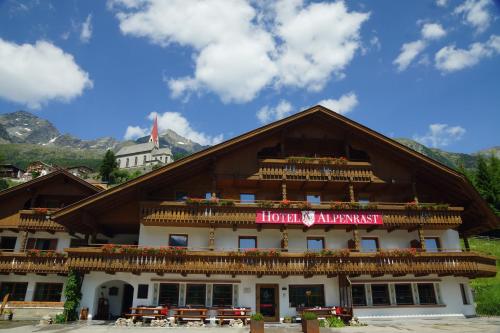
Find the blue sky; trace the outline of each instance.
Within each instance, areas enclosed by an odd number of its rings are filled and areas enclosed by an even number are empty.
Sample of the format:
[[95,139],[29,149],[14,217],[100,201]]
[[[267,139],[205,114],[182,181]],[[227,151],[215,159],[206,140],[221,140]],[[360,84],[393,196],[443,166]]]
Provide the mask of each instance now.
[[87,139],[105,136],[132,138],[148,132],[153,115],[158,115],[161,130],[168,128],[203,144],[213,144],[319,103],[388,136],[414,138],[428,145],[453,151],[470,152],[500,144],[500,4],[497,0],[333,1],[243,1],[134,0],[36,1],[0,0],[0,113],[24,109],[50,120],[62,131]]

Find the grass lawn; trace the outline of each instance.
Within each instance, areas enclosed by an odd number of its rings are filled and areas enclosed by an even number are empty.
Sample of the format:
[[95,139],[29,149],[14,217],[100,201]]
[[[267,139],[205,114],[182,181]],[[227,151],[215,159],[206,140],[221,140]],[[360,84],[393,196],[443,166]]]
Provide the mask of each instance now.
[[473,239],[469,239],[471,251],[483,252],[484,253],[496,256],[497,260],[497,273],[496,277],[488,278],[478,278],[471,281],[471,284],[475,291],[475,300],[477,304],[477,313],[480,315],[500,315],[500,273],[499,275],[500,267],[500,240]]

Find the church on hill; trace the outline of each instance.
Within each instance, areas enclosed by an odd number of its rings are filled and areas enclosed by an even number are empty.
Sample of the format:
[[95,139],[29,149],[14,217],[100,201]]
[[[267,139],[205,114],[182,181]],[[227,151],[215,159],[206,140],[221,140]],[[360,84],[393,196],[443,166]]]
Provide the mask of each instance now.
[[155,118],[150,137],[148,142],[146,143],[137,144],[123,147],[116,153],[116,158],[119,169],[137,168],[141,167],[152,166],[160,163],[167,164],[173,162],[173,156],[170,148],[160,148],[159,141],[157,118]]

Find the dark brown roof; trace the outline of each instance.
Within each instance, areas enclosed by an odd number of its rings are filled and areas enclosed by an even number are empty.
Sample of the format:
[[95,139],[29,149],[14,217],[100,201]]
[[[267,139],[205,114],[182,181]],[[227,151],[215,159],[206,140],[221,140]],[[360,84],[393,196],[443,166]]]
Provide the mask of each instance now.
[[82,207],[87,207],[101,200],[115,195],[140,184],[144,184],[158,176],[178,169],[191,163],[219,152],[248,140],[280,128],[314,114],[320,114],[325,115],[350,127],[352,131],[357,131],[400,152],[406,157],[419,162],[421,166],[426,166],[442,175],[451,181],[458,183],[477,205],[485,219],[480,221],[475,227],[476,231],[472,230],[461,231],[473,233],[499,228],[500,224],[499,218],[496,216],[489,206],[465,177],[465,176],[453,169],[441,163],[411,149],[379,133],[341,115],[322,106],[318,105],[283,119],[258,128],[216,145],[166,165],[120,185],[86,198],[62,209],[53,215],[54,220],[61,220],[75,212]]

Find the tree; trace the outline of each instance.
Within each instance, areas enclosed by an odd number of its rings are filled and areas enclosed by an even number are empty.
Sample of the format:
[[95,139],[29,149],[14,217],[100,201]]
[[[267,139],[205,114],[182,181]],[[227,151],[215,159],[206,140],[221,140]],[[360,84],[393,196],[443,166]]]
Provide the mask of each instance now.
[[0,179],[0,191],[8,188],[9,186],[9,182],[8,184],[7,180],[3,179]]
[[102,180],[108,182],[112,183],[110,178],[111,178],[112,173],[119,169],[116,160],[115,155],[111,150],[107,150],[107,151],[102,161],[100,168],[100,175]]
[[477,168],[474,176],[476,188],[482,197],[486,200],[497,215],[500,214],[500,162],[497,157],[492,156],[487,159],[480,155],[478,158]]
[[64,304],[64,321],[73,321],[78,319],[78,315],[77,311],[82,295],[81,290],[82,278],[80,274],[74,270],[70,270],[68,276],[64,293],[66,300]]

